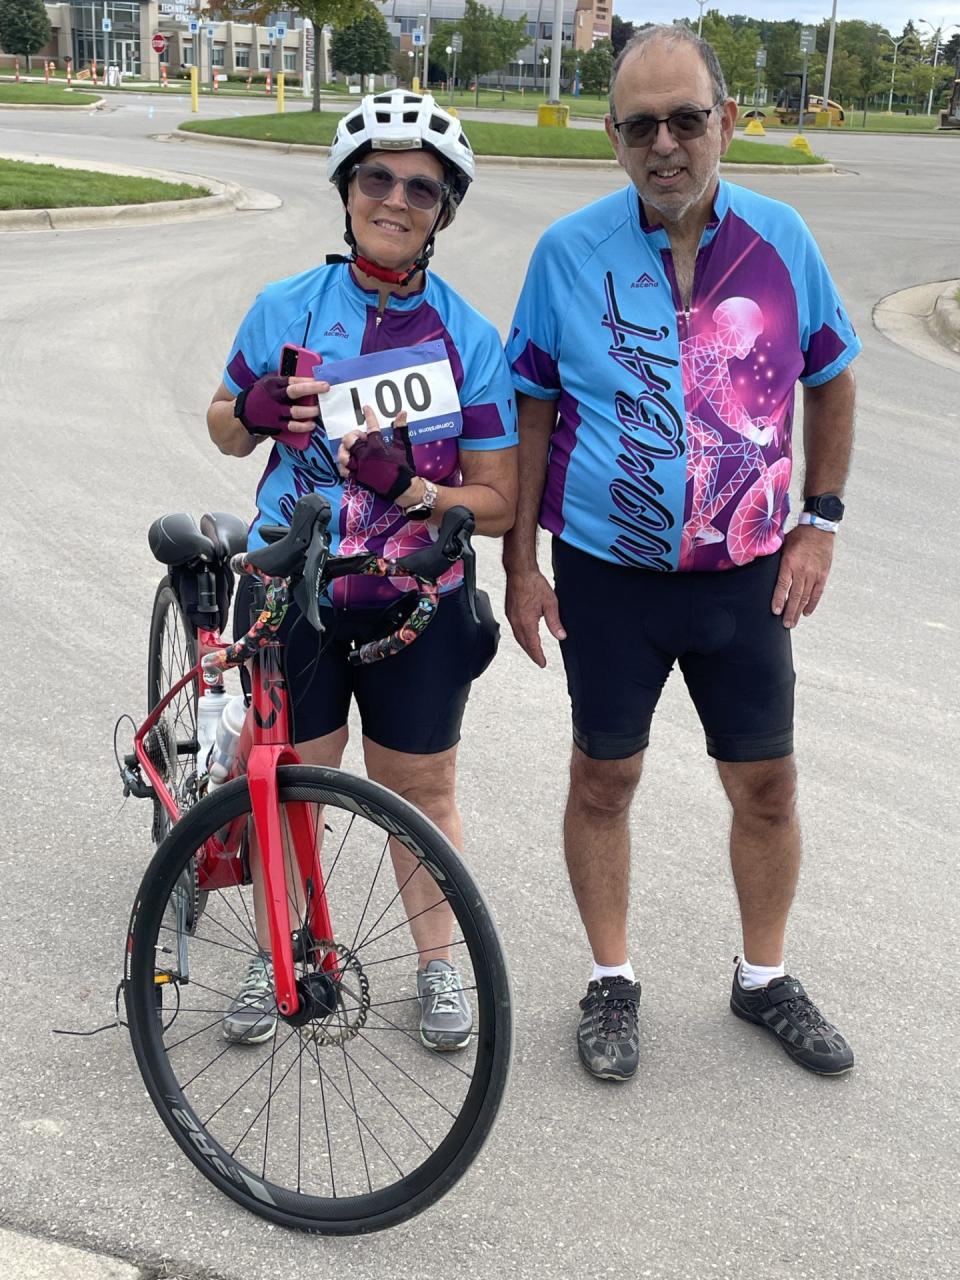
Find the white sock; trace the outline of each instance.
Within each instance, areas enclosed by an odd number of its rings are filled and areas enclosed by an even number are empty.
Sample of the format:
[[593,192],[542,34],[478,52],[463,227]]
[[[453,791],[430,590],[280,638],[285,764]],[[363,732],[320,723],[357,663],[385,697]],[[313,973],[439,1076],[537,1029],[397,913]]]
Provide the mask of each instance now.
[[772,981],[785,975],[785,967],[783,962],[775,966],[757,966],[751,964],[744,959],[740,959],[738,971],[738,981],[743,990],[755,990],[766,986]]
[[594,962],[590,982],[619,975],[625,977],[631,982],[635,982],[635,977],[632,965],[628,959],[620,965],[606,966],[600,965]]

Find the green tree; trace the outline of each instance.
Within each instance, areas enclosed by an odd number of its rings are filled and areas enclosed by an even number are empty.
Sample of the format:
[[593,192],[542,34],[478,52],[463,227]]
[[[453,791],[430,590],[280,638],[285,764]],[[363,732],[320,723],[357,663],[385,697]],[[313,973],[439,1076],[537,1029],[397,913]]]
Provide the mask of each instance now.
[[31,57],[42,49],[50,41],[52,32],[43,0],[0,0],[0,46],[9,54],[27,57],[26,66],[29,71]]
[[495,35],[497,18],[493,11],[475,0],[466,0],[464,17],[454,23],[440,23],[431,35],[431,44],[436,43],[437,48],[444,48],[451,42],[450,37],[457,32],[462,36],[463,48],[458,58],[458,70],[475,82],[475,100],[479,105],[479,83],[480,77],[498,68],[500,64],[497,40]]
[[496,51],[497,65],[500,70],[501,94],[505,99],[504,71],[528,42],[526,30],[527,19],[525,14],[515,22],[501,16],[495,16],[493,20],[493,44]]
[[618,15],[614,14],[612,18],[611,29],[611,42],[615,55],[619,54],[635,33],[636,30],[632,22],[621,19]]
[[[299,0],[294,7],[304,17],[312,22],[314,29],[314,38],[315,60],[319,49],[320,35],[323,27],[329,25],[336,31],[352,23],[364,8],[368,0]],[[316,62],[313,84],[312,110],[319,112],[321,108],[320,91],[320,78],[316,73]]]
[[372,3],[366,3],[354,21],[334,31],[331,44],[331,61],[334,68],[348,75],[359,75],[364,76],[389,71],[392,66],[392,44],[384,17]]
[[611,41],[605,40],[599,42],[581,55],[580,63],[581,83],[584,90],[589,93],[596,93],[598,97],[608,90],[614,58],[613,47]]

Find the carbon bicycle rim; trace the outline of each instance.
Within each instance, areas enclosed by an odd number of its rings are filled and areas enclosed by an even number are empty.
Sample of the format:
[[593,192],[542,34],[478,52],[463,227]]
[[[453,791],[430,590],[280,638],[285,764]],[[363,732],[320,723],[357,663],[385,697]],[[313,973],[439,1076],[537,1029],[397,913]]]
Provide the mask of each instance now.
[[[250,1211],[281,1225],[322,1233],[351,1234],[392,1226],[421,1211],[445,1193],[468,1168],[492,1126],[505,1086],[510,1058],[511,1018],[509,983],[498,935],[480,891],[447,839],[415,809],[376,784],[330,769],[291,765],[279,770],[281,822],[285,847],[291,842],[290,805],[308,806],[313,840],[319,840],[333,936],[322,941],[337,963],[336,997],[300,1027],[278,1018],[274,1035],[255,1043],[233,1043],[224,1038],[223,1019],[258,951],[251,884],[208,890],[203,915],[190,928],[177,893],[182,874],[213,834],[250,816],[247,780],[240,778],[197,803],[168,834],[147,870],[131,918],[126,954],[125,996],[135,1054],[153,1103],[179,1146],[207,1178]],[[458,1052],[432,1052],[420,1042],[415,930],[421,946],[448,938],[474,1022]],[[301,944],[296,973],[324,983],[316,952]]]

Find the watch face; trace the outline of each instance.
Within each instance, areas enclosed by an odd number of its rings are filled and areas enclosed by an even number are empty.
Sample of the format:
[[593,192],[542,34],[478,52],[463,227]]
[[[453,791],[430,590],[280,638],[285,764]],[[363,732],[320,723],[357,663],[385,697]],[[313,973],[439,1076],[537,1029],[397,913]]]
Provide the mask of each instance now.
[[814,507],[817,514],[830,521],[838,521],[842,519],[844,512],[844,505],[840,498],[832,494],[819,496]]
[[805,512],[812,513],[824,519],[834,522],[840,521],[844,513],[844,504],[836,494],[825,494],[812,496],[806,499],[803,508]]

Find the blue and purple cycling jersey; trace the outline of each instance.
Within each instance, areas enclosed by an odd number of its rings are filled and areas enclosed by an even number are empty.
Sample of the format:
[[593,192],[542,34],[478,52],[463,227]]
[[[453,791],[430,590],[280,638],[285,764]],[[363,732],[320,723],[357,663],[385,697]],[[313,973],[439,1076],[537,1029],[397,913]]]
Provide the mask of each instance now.
[[[278,372],[281,348],[288,343],[317,353],[327,365],[398,348],[422,349],[432,361],[443,344],[459,400],[459,415],[452,415],[460,433],[412,444],[417,473],[439,485],[460,486],[460,450],[494,450],[517,445],[515,398],[499,337],[494,327],[433,272],[425,273],[424,290],[402,297],[391,294],[383,311],[378,312],[378,294],[361,289],[346,264],[322,266],[267,286],[257,298],[240,326],[222,380],[235,395],[265,374]],[[322,428],[314,432],[305,451],[274,442],[257,490],[257,512],[250,531],[250,548],[263,545],[257,531],[262,524],[288,524],[298,498],[308,492],[324,492],[333,507],[331,551],[337,555],[370,552],[394,559],[429,543],[437,533],[426,521],[409,521],[398,506],[341,477],[336,464],[337,441],[328,441]],[[361,607],[392,599],[412,585],[409,581],[347,576],[332,584],[337,605]],[[463,577],[460,563],[441,579],[441,590],[453,590]]]
[[517,391],[557,402],[558,422],[552,435],[540,524],[565,541],[601,559],[660,571],[728,569],[779,549],[788,512],[792,464],[791,437],[795,384],[816,387],[839,375],[861,348],[818,249],[798,213],[777,201],[721,181],[699,249],[689,309],[681,302],[667,232],[647,224],[635,188],[626,188],[556,222],[535,248],[506,349]]

